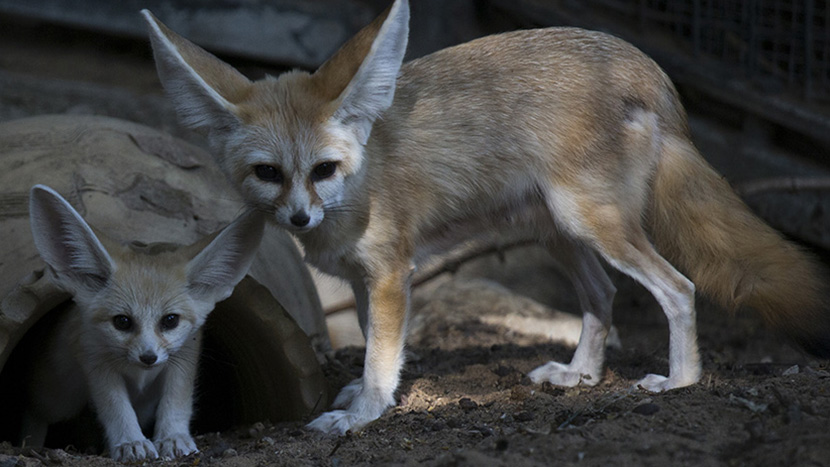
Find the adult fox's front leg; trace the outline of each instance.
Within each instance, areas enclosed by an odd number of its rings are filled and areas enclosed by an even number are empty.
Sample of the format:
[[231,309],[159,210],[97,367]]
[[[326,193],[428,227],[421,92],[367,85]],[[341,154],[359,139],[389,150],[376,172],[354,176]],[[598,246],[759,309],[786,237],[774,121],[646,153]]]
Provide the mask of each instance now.
[[333,405],[337,409],[323,414],[308,425],[311,428],[331,433],[342,434],[350,430],[359,428],[380,417],[386,409],[395,403],[394,394],[399,382],[399,375],[404,362],[403,351],[405,338],[411,274],[413,268],[408,264],[400,264],[395,267],[385,268],[386,272],[373,274],[366,280],[366,289],[368,293],[368,325],[365,331],[367,340],[364,370],[363,376],[351,382],[340,391]]

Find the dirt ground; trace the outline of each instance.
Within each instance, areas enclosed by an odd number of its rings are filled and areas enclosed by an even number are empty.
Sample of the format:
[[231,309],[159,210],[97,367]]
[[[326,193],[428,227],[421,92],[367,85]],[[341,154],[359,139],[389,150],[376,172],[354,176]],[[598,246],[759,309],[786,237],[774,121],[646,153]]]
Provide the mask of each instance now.
[[[569,346],[480,319],[483,312],[509,314],[524,299],[552,309],[575,311],[573,295],[552,263],[535,249],[508,255],[504,264],[490,257],[466,266],[453,278],[444,277],[417,290],[413,301],[421,323],[408,348],[409,356],[397,397],[398,405],[363,430],[340,437],[323,435],[303,428],[313,415],[303,420],[272,423],[268,420],[218,433],[201,433],[195,438],[200,452],[185,458],[150,463],[175,466],[217,465],[247,467],[266,465],[350,466],[355,465],[505,466],[546,465],[716,465],[740,466],[779,465],[795,466],[830,465],[830,368],[827,361],[810,360],[763,327],[755,314],[730,315],[700,300],[698,322],[704,374],[699,384],[661,394],[651,394],[632,386],[644,374],[667,372],[667,330],[665,318],[648,294],[625,278],[614,275],[618,289],[614,321],[623,347],[609,350],[605,378],[595,387],[562,388],[532,384],[525,374],[549,360],[568,361],[573,350]],[[46,112],[103,113],[166,128],[173,120],[168,107],[121,105],[124,81],[138,81],[130,92],[138,92],[144,102],[162,102],[146,50],[115,49],[120,57],[97,57],[99,74],[77,76],[95,65],[85,58],[89,49],[100,50],[79,40],[63,41],[66,50],[44,55],[37,42],[15,39],[9,33],[0,38],[2,78],[7,90],[0,114],[4,119]],[[0,466],[105,466],[117,464],[104,456],[81,453],[73,448],[31,450],[0,443]],[[362,373],[363,349],[351,346],[334,352],[325,369],[334,391]],[[465,286],[483,279],[499,282],[510,304],[501,308],[484,299],[457,303]],[[89,83],[65,93],[67,83],[82,79]],[[61,37],[48,37],[41,42],[60,43]]]

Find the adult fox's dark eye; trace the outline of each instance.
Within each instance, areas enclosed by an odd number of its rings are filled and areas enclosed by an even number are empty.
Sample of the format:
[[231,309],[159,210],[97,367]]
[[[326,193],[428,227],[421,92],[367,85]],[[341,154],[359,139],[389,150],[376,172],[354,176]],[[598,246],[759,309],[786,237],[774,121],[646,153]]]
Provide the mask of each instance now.
[[112,318],[113,325],[117,330],[126,332],[132,330],[132,322],[131,318],[125,315],[118,315]]
[[312,180],[315,181],[322,180],[331,177],[335,172],[337,167],[337,163],[333,162],[323,162],[318,165],[313,169],[312,174]]
[[178,326],[180,317],[176,314],[168,314],[161,319],[160,325],[163,330],[172,330]]
[[283,175],[280,169],[270,165],[256,165],[254,168],[255,174],[258,178],[264,181],[276,183],[283,183]]

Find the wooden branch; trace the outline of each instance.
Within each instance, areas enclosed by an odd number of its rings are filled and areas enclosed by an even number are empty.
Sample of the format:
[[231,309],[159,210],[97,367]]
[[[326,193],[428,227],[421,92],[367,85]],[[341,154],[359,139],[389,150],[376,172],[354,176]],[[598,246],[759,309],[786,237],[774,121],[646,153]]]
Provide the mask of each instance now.
[[735,191],[741,196],[749,196],[772,191],[790,191],[795,192],[813,190],[830,190],[830,177],[776,177],[754,180],[738,184],[734,186]]
[[[504,252],[508,250],[537,243],[537,239],[526,237],[518,237],[503,243],[493,243],[493,241],[474,245],[452,251],[432,262],[421,272],[417,273],[412,283],[412,288],[417,287],[436,278],[441,275],[447,273],[453,274],[464,264],[474,259],[493,254],[498,254],[501,260],[504,261]],[[348,299],[325,308],[325,315],[332,315],[355,307],[355,299]]]

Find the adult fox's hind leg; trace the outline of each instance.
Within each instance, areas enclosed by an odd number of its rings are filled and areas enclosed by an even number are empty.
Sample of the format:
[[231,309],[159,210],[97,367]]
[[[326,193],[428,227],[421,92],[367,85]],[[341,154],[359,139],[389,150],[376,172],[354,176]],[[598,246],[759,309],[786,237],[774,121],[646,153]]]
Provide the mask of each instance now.
[[697,344],[696,315],[694,300],[695,285],[681,274],[669,263],[657,253],[639,225],[621,241],[604,239],[601,244],[602,253],[612,265],[641,283],[652,293],[660,304],[668,319],[669,331],[669,376],[650,374],[637,383],[645,389],[656,392],[691,385],[698,381],[701,371]]
[[567,364],[551,361],[533,370],[529,375],[532,381],[539,383],[546,381],[556,385],[573,387],[581,383],[593,386],[601,380],[604,362],[606,339],[611,326],[612,304],[616,290],[593,252],[584,246],[561,238],[549,249],[560,262],[571,280],[578,298],[583,317],[582,329],[579,341],[571,362]]
[[701,372],[698,352],[694,302],[695,285],[681,274],[667,261],[659,255],[649,241],[640,223],[640,212],[624,204],[626,200],[593,199],[589,192],[581,191],[579,195],[561,187],[551,188],[548,202],[559,224],[566,227],[572,235],[592,246],[609,264],[642,284],[657,299],[668,319],[670,337],[669,346],[669,374],[665,376],[650,374],[637,383],[645,389],[656,392],[690,385],[698,380]]

